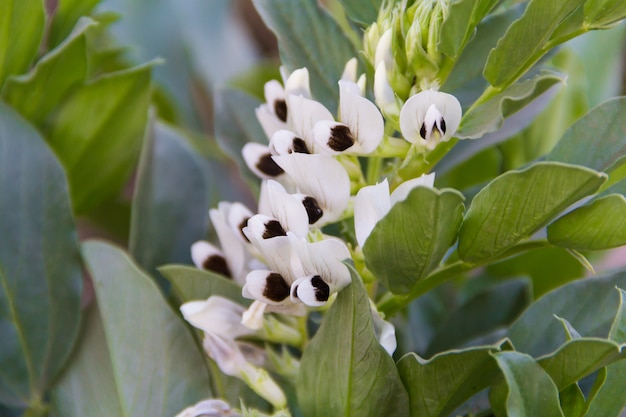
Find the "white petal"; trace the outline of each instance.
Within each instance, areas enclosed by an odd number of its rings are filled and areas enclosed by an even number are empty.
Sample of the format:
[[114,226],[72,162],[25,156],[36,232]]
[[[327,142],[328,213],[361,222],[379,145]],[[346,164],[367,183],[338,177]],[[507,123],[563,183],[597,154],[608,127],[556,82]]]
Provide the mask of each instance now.
[[[258,214],[251,217],[248,221],[247,226],[244,230],[247,230],[246,235],[253,244],[260,239],[271,239],[280,236],[286,236],[286,231],[284,226],[278,220],[271,216]],[[255,236],[255,240],[250,239],[250,232]]]
[[300,237],[304,237],[308,234],[309,219],[305,207],[300,200],[286,192],[283,186],[275,181],[269,180],[267,186],[268,199],[270,207],[270,215],[279,221],[286,231],[290,231]]
[[[403,136],[410,142],[414,143],[426,141],[422,129],[431,130],[434,120],[429,120],[429,125],[425,126],[427,114],[431,117],[439,113],[445,122],[444,135],[440,140],[445,141],[452,137],[458,128],[462,114],[461,106],[458,100],[452,95],[445,93],[432,90],[425,90],[413,96],[407,100],[402,109],[400,115],[400,126]],[[435,145],[429,144],[431,148]]]
[[266,102],[268,105],[272,106],[275,101],[285,100],[286,98],[285,90],[281,84],[276,80],[271,80],[266,82],[264,86],[264,94]]
[[211,296],[205,301],[192,301],[181,305],[180,310],[184,318],[195,327],[200,329],[208,333],[213,333],[220,336],[233,339],[245,335],[250,335],[254,333],[240,323],[244,312],[244,308],[231,300],[218,296]]
[[313,243],[304,242],[298,245],[294,242],[293,247],[297,250],[302,263],[304,275],[310,277],[319,275],[328,286],[331,294],[343,288],[351,283],[350,273],[343,261],[350,258],[350,254],[349,250],[343,241],[333,238],[329,238]]
[[276,305],[283,304],[285,301],[290,302],[290,296],[291,282],[288,282],[281,274],[267,270],[256,270],[250,272],[246,278],[245,291],[251,298],[270,305]]
[[367,81],[366,74],[361,74],[361,75],[357,81],[357,85],[358,85],[360,91],[360,95],[363,96],[365,95]]
[[343,72],[341,76],[341,80],[352,81],[350,82],[355,82],[357,78],[357,67],[358,63],[357,59],[354,57],[348,61],[344,67],[344,68]]
[[405,200],[408,196],[411,190],[418,186],[422,186],[430,188],[433,188],[435,178],[435,174],[434,172],[430,174],[424,174],[417,178],[412,179],[404,182],[399,186],[392,192],[390,197],[392,206],[398,202]]
[[388,80],[387,69],[385,62],[383,61],[376,66],[374,77],[374,96],[377,104],[386,115],[398,115],[398,107],[394,90],[392,88]]
[[391,323],[384,320],[379,314],[377,310],[373,306],[372,312],[375,335],[377,339],[383,348],[387,351],[389,355],[393,355],[394,351],[396,350],[397,344],[395,333],[395,327]]
[[318,121],[323,120],[334,120],[332,115],[329,110],[324,107],[321,103],[301,96],[289,95],[287,100],[289,111],[289,121],[293,131],[299,137],[304,140],[310,152],[315,154],[316,150],[312,132],[313,128]]
[[216,363],[222,372],[231,376],[242,377],[242,370],[250,366],[251,366],[246,360],[233,339],[226,339],[217,335],[206,332],[203,341],[203,347],[206,352]]
[[193,243],[191,247],[191,256],[195,266],[200,269],[206,269],[221,273],[224,275],[230,276],[230,272],[229,274],[224,273],[224,271],[219,271],[213,268],[207,268],[207,261],[212,257],[216,257],[215,260],[217,260],[217,257],[221,257],[226,263],[226,259],[224,253],[216,247],[210,243],[205,241],[198,241]]
[[274,156],[274,160],[281,166],[294,182],[301,193],[315,198],[324,212],[319,224],[337,220],[347,206],[350,196],[350,181],[347,173],[341,164],[331,156],[321,155],[294,154],[279,156]]
[[270,149],[274,155],[283,155],[290,154],[295,152],[300,153],[310,153],[309,149],[307,148],[306,143],[303,139],[297,136],[294,132],[287,130],[278,130],[272,137],[270,143]]
[[387,66],[391,66],[393,62],[392,49],[392,29],[387,29],[380,38],[376,47],[374,66],[378,67],[381,62],[384,62]]
[[229,268],[233,277],[238,283],[242,283],[244,273],[244,267],[247,260],[247,252],[240,231],[236,231],[231,228],[227,220],[232,204],[227,202],[220,202],[217,209],[211,209],[209,213],[213,226],[217,234]]
[[355,147],[358,152],[360,149],[359,145],[356,141],[356,138],[349,126],[343,123],[327,120],[317,122],[313,130],[313,136],[317,145],[322,148],[325,152],[333,155],[337,155],[343,153],[353,153]]
[[247,239],[243,234],[242,230],[246,225],[247,221],[253,214],[244,204],[237,202],[233,202],[230,206],[226,215],[227,223],[236,236],[241,239],[241,243],[247,243]]
[[292,72],[287,79],[285,83],[285,92],[287,96],[291,95],[302,96],[306,98],[310,98],[311,96],[309,84],[309,74],[307,68],[301,68]]
[[292,300],[298,300],[307,305],[313,307],[319,307],[325,305],[331,294],[329,285],[318,275],[314,275],[312,276],[304,277],[294,282],[292,286],[292,294],[291,296]]
[[[242,315],[241,323],[246,327],[253,330],[260,330],[263,326],[263,318],[264,314],[267,304],[257,300],[256,299]],[[253,296],[247,292],[245,285],[244,288],[245,292],[242,291],[242,295],[246,298],[253,298]]]
[[280,177],[283,173],[281,169],[272,163],[271,154],[269,147],[258,143],[250,142],[245,144],[242,150],[243,157],[249,169],[260,178],[264,179],[268,179]]
[[356,84],[344,81],[339,81],[340,91],[340,104],[341,118],[342,122],[349,126],[359,145],[359,152],[366,154],[370,153],[376,149],[383,138],[384,132],[384,121],[382,115],[375,104],[360,95],[360,90]]
[[275,132],[279,131],[279,130],[288,128],[288,125],[280,120],[275,114],[268,104],[263,104],[255,109],[255,113],[258,120],[268,140],[269,141]]
[[241,415],[233,411],[227,403],[218,399],[208,399],[200,402],[191,407],[189,407],[179,413],[176,417],[238,417]]
[[250,227],[250,222],[254,223],[251,218],[248,228],[244,228],[244,232],[264,259],[270,270],[277,272],[283,276],[288,281],[289,285],[296,279],[295,274],[300,272],[299,259],[293,254],[292,245],[288,236],[280,236],[269,239],[264,239],[257,233],[253,233]]
[[391,204],[389,194],[389,187],[386,179],[378,184],[361,188],[355,197],[354,206],[354,218],[356,238],[359,245],[363,247],[371,232],[379,220],[383,218],[391,208]]

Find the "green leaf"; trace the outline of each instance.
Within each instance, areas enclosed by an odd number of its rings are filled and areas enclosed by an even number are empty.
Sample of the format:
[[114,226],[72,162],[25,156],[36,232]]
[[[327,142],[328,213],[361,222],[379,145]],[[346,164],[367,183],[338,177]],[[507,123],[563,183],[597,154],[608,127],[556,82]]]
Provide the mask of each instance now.
[[96,21],[86,18],[80,20],[71,35],[61,44],[43,57],[29,74],[9,78],[2,91],[2,96],[5,101],[10,104],[34,124],[41,126],[46,116],[61,103],[71,90],[84,82],[87,72],[86,35],[90,28],[96,25]]
[[449,7],[448,16],[441,26],[441,33],[438,46],[438,50],[450,57],[457,57],[474,34],[476,27],[481,21],[493,8],[498,2],[498,0],[455,0]]
[[620,298],[620,302],[617,314],[609,332],[609,339],[610,339],[620,344],[626,344],[626,292],[621,288],[617,288]]
[[567,417],[576,417],[581,416],[584,411],[585,405],[585,397],[583,393],[578,384],[573,384],[568,387],[559,393],[560,400],[560,404],[564,414]]
[[352,284],[339,293],[336,300],[326,314],[319,330],[307,346],[302,356],[297,384],[298,400],[304,415],[310,417],[343,416],[347,417],[354,416],[365,417],[370,416],[393,415],[403,416],[408,415],[408,397],[393,360],[377,341],[374,334],[370,302],[362,282],[351,266]]
[[496,345],[476,347],[460,350],[441,353],[428,360],[423,359],[414,353],[410,353],[402,357],[398,362],[398,369],[403,382],[409,394],[410,408],[410,416],[415,417],[445,417],[474,395],[494,382],[499,373],[498,369],[491,353],[507,348],[505,342]]
[[424,187],[415,187],[405,200],[395,204],[384,218],[378,222],[366,242],[363,249],[367,266],[382,283],[394,293],[406,293],[412,288],[416,281],[424,277],[437,266],[447,251],[456,239],[459,226],[462,220],[464,198],[458,191],[450,189],[440,190]]
[[103,242],[91,241],[83,244],[83,254],[94,281],[94,286],[104,326],[104,331],[120,401],[125,416],[174,416],[185,407],[211,396],[208,372],[202,355],[196,345],[192,335],[179,316],[174,313],[151,278],[141,271],[122,250]]
[[626,161],[626,124],[626,120],[623,116],[626,112],[626,97],[618,97],[604,102],[593,109],[586,115],[571,126],[546,158],[550,161],[558,161],[581,165],[600,171],[607,172],[612,170]]
[[[563,413],[560,407],[558,391],[554,383],[547,374],[532,357],[518,352],[500,352],[493,355],[503,374],[506,387],[505,403],[501,405],[506,411],[506,416],[533,417],[537,416],[548,417],[563,417]],[[495,415],[499,417],[503,415],[498,412],[499,407],[494,407]]]
[[550,49],[548,43],[553,32],[557,29],[561,22],[586,0],[555,0],[551,1],[537,0],[531,0],[521,18],[514,22],[489,55],[484,71],[484,76],[494,87],[505,88],[517,80]]
[[369,0],[365,1],[361,0],[339,0],[349,18],[358,23],[364,26],[368,26],[377,20],[379,10],[383,2],[382,0]]
[[9,75],[25,73],[36,56],[44,32],[45,18],[44,2],[40,0],[0,0],[0,28],[3,28],[0,32],[0,89]]
[[554,318],[555,315],[566,319],[583,337],[599,337],[606,338],[617,311],[619,301],[614,287],[626,288],[626,270],[615,274],[575,281],[546,294],[530,306],[510,327],[507,334],[515,346],[516,350],[538,356],[549,354],[557,349],[567,341],[560,321]]
[[626,405],[626,396],[623,395],[626,389],[626,359],[611,365],[606,368],[606,375],[599,375],[598,378],[603,376],[604,378],[594,394],[588,401],[585,417],[616,417],[621,416]]
[[549,241],[555,245],[577,250],[601,250],[626,245],[626,198],[620,194],[613,194],[593,200],[590,204],[578,208],[553,222],[547,229]]
[[72,32],[72,29],[82,16],[89,16],[93,9],[101,0],[59,0],[56,8],[53,17],[48,40],[49,45],[53,46],[58,45]]
[[118,394],[113,367],[100,313],[95,305],[86,312],[84,327],[74,355],[70,364],[54,387],[51,394],[52,398],[53,408],[59,416],[68,417],[80,417],[84,416],[97,417],[124,416],[123,406]]
[[84,213],[117,194],[128,179],[137,162],[141,147],[142,137],[146,122],[151,93],[150,71],[153,64],[152,63],[106,75],[94,82],[85,86],[69,98],[60,109],[49,136],[49,143],[61,160],[68,174],[74,209],[79,214]]
[[557,350],[547,355],[538,358],[537,361],[552,378],[558,389],[562,390],[586,376],[612,363],[626,358],[626,352],[620,352],[620,346],[614,342],[609,340],[586,338],[579,338],[568,341]]
[[211,188],[206,170],[206,162],[189,145],[179,132],[161,123],[151,121],[141,157],[133,202],[129,250],[138,263],[147,271],[154,272],[156,267],[168,263],[191,263],[190,248],[192,243],[203,238],[208,227],[209,192]]
[[626,3],[620,0],[586,0],[584,6],[584,23],[592,28],[606,28],[622,20],[626,17]]
[[69,199],[66,178],[61,165],[35,129],[4,104],[0,102],[0,232],[0,401],[18,406],[41,399],[51,380],[56,377],[69,355],[78,333],[82,284],[82,270],[76,230]]
[[464,114],[458,131],[456,136],[462,139],[474,139],[479,138],[486,133],[495,131],[501,126],[504,119],[519,111],[529,103],[563,80],[559,74],[543,71],[532,78],[526,79],[512,85],[503,91],[496,94],[488,100],[473,107]]
[[427,356],[453,348],[460,348],[465,344],[498,328],[503,328],[512,322],[526,307],[530,301],[530,291],[527,279],[520,279],[516,280],[508,280],[502,283],[488,287],[488,289],[477,294],[450,314],[448,318],[442,323],[433,338],[426,353]]
[[582,198],[597,191],[606,180],[606,175],[582,167],[557,163],[546,163],[540,162],[520,171],[510,171],[496,178],[478,193],[472,202],[460,231],[458,253],[466,263],[481,260],[499,255],[518,242],[529,237],[570,205]]
[[253,2],[266,24],[277,35],[282,63],[291,71],[303,67],[308,68],[313,96],[333,112],[338,108],[338,82],[347,61],[359,55],[351,42],[328,12],[322,8],[316,0],[254,0]]
[[172,283],[174,291],[182,302],[201,299],[206,299],[212,295],[219,295],[230,299],[242,305],[249,305],[252,301],[241,296],[241,287],[233,281],[214,273],[183,265],[166,265],[157,269]]

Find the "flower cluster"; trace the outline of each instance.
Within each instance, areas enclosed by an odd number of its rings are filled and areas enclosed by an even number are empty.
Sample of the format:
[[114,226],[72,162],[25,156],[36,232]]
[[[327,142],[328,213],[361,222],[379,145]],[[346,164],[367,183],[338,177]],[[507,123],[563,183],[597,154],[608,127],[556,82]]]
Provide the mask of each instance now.
[[[361,250],[378,221],[386,215],[394,204],[405,199],[413,188],[418,186],[433,187],[434,173],[419,172],[413,178],[383,177],[380,163],[362,163],[369,157],[405,162],[418,153],[427,154],[454,135],[461,118],[461,106],[454,96],[438,91],[436,82],[406,98],[394,87],[387,70],[393,65],[391,44],[392,28],[388,28],[376,41],[374,64],[376,70],[373,102],[366,97],[366,80],[364,74],[357,78],[357,59],[349,60],[338,83],[339,97],[337,117],[311,95],[308,70],[302,67],[289,74],[283,69],[283,83],[273,80],[265,84],[265,102],[256,109],[256,116],[266,136],[267,143],[256,142],[245,144],[242,153],[248,168],[262,180],[256,214],[241,203],[223,202],[210,211],[210,217],[220,242],[220,248],[203,240],[192,245],[192,257],[196,266],[231,278],[242,287],[242,296],[253,301],[247,309],[230,301],[214,296],[205,301],[190,302],[181,307],[184,318],[204,332],[204,348],[224,373],[240,378],[279,409],[285,405],[285,395],[262,368],[264,355],[257,347],[240,339],[293,344],[296,348],[307,336],[284,324],[279,332],[267,332],[278,323],[269,312],[305,319],[310,308],[320,308],[333,301],[333,295],[351,283],[351,274],[345,262],[351,258],[363,260]],[[372,303],[374,329],[381,344],[391,355],[396,347],[394,327],[382,318]],[[326,226],[353,218],[355,239],[344,240],[328,233]],[[360,272],[365,272],[363,262],[355,262]],[[395,153],[386,148],[395,147]]]

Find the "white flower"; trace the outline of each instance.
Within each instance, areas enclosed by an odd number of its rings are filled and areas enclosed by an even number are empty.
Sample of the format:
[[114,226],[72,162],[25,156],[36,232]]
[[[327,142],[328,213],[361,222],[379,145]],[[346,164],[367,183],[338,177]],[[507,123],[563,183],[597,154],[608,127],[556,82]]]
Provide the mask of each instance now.
[[366,75],[362,74],[357,78],[357,70],[358,62],[356,58],[352,58],[345,64],[344,70],[340,79],[343,80],[349,81],[358,85],[360,92],[361,97],[365,94],[366,82]]
[[375,150],[382,140],[384,133],[384,123],[382,115],[374,103],[361,96],[361,90],[356,83],[345,80],[339,80],[340,92],[340,111],[341,123],[330,120],[319,121],[314,128],[314,137],[316,142],[331,154],[347,153],[356,154],[368,154]]
[[407,100],[400,113],[400,126],[402,134],[407,141],[420,144],[432,150],[440,142],[449,140],[456,132],[460,123],[462,112],[460,102],[452,95],[430,89],[416,94]]
[[241,203],[220,202],[217,209],[211,209],[209,213],[211,220],[219,239],[222,250],[205,241],[199,241],[194,243],[191,248],[192,261],[199,268],[213,271],[232,278],[239,283],[243,283],[251,257],[248,250],[248,243],[242,231],[248,220],[252,216],[252,212]]
[[426,175],[425,174],[417,178],[407,181],[398,186],[390,196],[388,183],[386,179],[377,185],[367,186],[360,189],[355,198],[354,207],[354,217],[356,238],[359,245],[363,247],[367,239],[379,220],[383,218],[389,211],[393,205],[400,201],[405,200],[412,189],[418,186],[432,187],[434,183],[434,173]]
[[222,400],[218,399],[209,399],[199,402],[191,407],[189,407],[180,412],[176,417],[241,417],[241,415],[230,408],[229,404]]
[[282,185],[277,182],[269,179],[261,184],[261,190],[259,200],[259,214],[268,216],[277,220],[285,231],[291,231],[299,237],[305,237],[308,231],[311,215],[309,211],[314,210],[314,207],[307,207],[305,202],[300,195],[289,194]]
[[249,169],[257,176],[262,179],[278,179],[282,177],[284,173],[283,169],[278,166],[272,158],[273,153],[269,146],[254,142],[250,142],[245,144],[242,150],[242,155]]
[[398,100],[394,91],[389,82],[387,71],[387,64],[382,60],[375,68],[374,81],[374,95],[376,103],[381,110],[388,116],[398,116],[400,112],[399,100]]
[[320,209],[322,214],[313,224],[322,225],[337,220],[346,208],[350,197],[350,180],[348,174],[340,163],[330,156],[318,154],[314,155],[295,153],[293,154],[273,157],[276,162],[288,175],[295,184],[299,193],[313,199],[309,201],[311,206],[316,212],[318,217]]
[[[284,146],[283,142],[278,142],[279,139],[275,139],[273,134],[270,147],[275,150],[280,155],[285,153],[286,148],[288,153],[296,152],[303,153],[320,153],[318,147],[315,141],[313,130],[315,125],[320,121],[325,120],[334,120],[332,115],[328,109],[320,103],[309,98],[299,95],[291,94],[287,96],[287,101],[290,111],[289,126],[289,130],[293,133],[293,137],[298,143],[291,146]],[[281,134],[283,135],[282,141],[284,141],[285,132]]]
[[395,327],[389,322],[383,319],[373,303],[370,304],[372,312],[372,317],[375,336],[382,347],[386,350],[389,355],[393,355],[393,354],[397,347],[397,343],[395,335]]

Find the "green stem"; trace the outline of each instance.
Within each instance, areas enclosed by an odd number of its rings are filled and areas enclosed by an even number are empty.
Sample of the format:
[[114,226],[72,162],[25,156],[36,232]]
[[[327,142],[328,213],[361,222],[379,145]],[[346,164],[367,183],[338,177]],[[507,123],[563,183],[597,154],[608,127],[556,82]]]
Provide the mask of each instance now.
[[379,301],[377,307],[382,312],[388,317],[395,314],[409,305],[415,299],[440,285],[453,279],[464,273],[479,267],[501,260],[508,258],[531,249],[549,247],[550,243],[546,240],[535,240],[520,243],[510,248],[501,254],[475,262],[467,262],[459,260],[449,265],[444,266],[436,270],[423,279],[419,280],[408,294],[402,295],[393,295],[389,293],[382,297]]
[[380,178],[380,172],[382,165],[382,158],[378,156],[373,156],[368,159],[367,172],[366,177],[366,181],[368,185],[376,184]]

